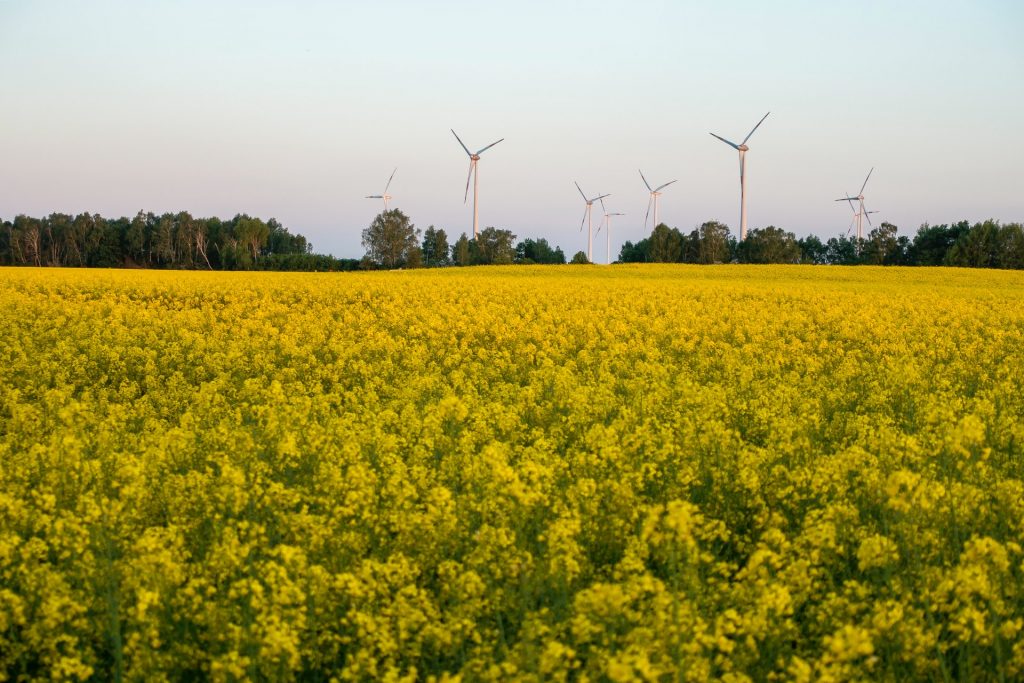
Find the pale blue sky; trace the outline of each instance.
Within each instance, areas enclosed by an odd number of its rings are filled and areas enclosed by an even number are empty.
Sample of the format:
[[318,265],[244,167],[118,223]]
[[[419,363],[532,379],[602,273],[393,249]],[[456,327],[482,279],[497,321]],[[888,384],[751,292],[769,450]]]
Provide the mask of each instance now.
[[[240,211],[278,220],[311,239],[318,251],[359,257],[359,234],[381,207],[363,195],[379,193],[395,165],[394,202],[422,229],[433,223],[453,236],[471,229],[471,205],[462,204],[468,160],[448,130],[453,127],[472,149],[506,137],[480,161],[481,224],[509,228],[521,238],[545,236],[571,254],[587,245],[578,228],[583,209],[573,179],[589,193],[610,192],[609,210],[626,212],[613,226],[613,253],[625,239],[641,239],[647,199],[637,167],[655,184],[678,178],[662,198],[661,219],[685,231],[710,218],[722,220],[738,232],[739,191],[736,153],[707,134],[741,139],[767,110],[773,112],[748,144],[749,227],[773,225],[826,238],[847,230],[850,209],[831,200],[856,191],[870,167],[877,167],[865,194],[876,215],[912,235],[919,223],[985,218],[1024,221],[1024,3],[1008,0],[929,2],[530,2],[65,2],[0,0],[0,216],[92,211],[108,216],[131,215],[140,209],[229,217]],[[603,234],[594,257],[604,258]]]

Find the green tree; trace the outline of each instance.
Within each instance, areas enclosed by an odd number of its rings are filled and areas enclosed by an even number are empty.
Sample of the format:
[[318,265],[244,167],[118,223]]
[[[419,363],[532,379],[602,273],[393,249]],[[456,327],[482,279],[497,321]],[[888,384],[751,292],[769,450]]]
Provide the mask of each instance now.
[[804,238],[799,239],[797,243],[801,253],[800,262],[807,264],[823,264],[828,263],[828,254],[827,247],[816,235],[810,235]]
[[753,229],[748,232],[747,238],[738,244],[739,260],[745,263],[767,264],[798,263],[801,255],[800,249],[794,234],[772,226],[760,229]]
[[563,264],[566,262],[565,255],[559,247],[552,249],[547,240],[542,238],[536,240],[528,238],[520,242],[516,247],[516,261],[525,264],[533,263],[542,264]]
[[422,249],[424,264],[428,267],[433,267],[446,265],[450,262],[449,255],[450,248],[448,244],[447,235],[443,229],[435,229],[433,224],[426,229],[423,238]]
[[984,222],[976,224],[960,235],[956,242],[948,252],[945,261],[947,265],[966,267],[993,268],[999,264],[1000,227],[997,221],[988,220]]
[[690,241],[693,246],[692,250],[692,258],[693,262],[704,264],[722,263],[729,260],[730,252],[729,244],[730,230],[726,225],[717,221],[706,221],[690,234]]
[[639,263],[651,261],[650,255],[651,243],[649,238],[645,238],[635,243],[628,241],[624,242],[620,250],[618,261],[622,263]]
[[516,253],[514,245],[516,237],[511,231],[499,229],[492,227],[481,229],[476,240],[476,254],[475,262],[483,265],[496,264],[508,264],[513,263]]
[[898,227],[888,222],[884,222],[869,232],[867,239],[863,245],[863,261],[874,265],[893,264],[901,262],[900,245],[897,236]]
[[451,258],[455,265],[462,266],[467,266],[472,264],[470,241],[464,232],[461,235],[452,246],[451,250],[452,254]]
[[419,252],[419,233],[407,216],[400,209],[392,209],[378,214],[370,225],[362,234],[362,244],[366,251],[366,258],[371,262],[383,268],[397,268],[406,267],[412,261],[421,260],[421,255],[413,252]]
[[572,264],[589,264],[590,262],[585,252],[581,250],[576,253],[572,258],[570,262]]
[[669,228],[665,223],[661,223],[654,228],[650,237],[650,260],[654,262],[672,263],[682,261],[684,253],[684,237],[677,228]]
[[998,268],[1024,269],[1024,226],[1018,223],[1011,223],[1002,226],[999,233],[999,251]]
[[911,244],[908,255],[909,264],[915,265],[936,266],[944,264],[950,250],[959,239],[970,230],[970,225],[966,220],[956,224],[931,226],[926,223],[920,226]]

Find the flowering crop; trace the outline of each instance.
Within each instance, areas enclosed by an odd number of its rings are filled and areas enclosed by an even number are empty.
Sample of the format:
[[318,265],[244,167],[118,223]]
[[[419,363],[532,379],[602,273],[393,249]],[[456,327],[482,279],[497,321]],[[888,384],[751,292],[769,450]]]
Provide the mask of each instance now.
[[0,680],[115,678],[133,679],[540,680],[967,680],[1024,678],[1024,276],[1010,272],[874,268],[620,266],[490,268],[357,274],[188,273],[17,269],[0,271]]

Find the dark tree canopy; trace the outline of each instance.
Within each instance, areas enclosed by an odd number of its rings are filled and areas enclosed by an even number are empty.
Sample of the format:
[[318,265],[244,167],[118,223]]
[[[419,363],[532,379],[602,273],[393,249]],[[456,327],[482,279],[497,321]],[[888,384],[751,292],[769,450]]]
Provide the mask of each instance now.
[[422,260],[419,243],[419,232],[404,213],[398,209],[392,209],[378,214],[370,225],[362,234],[362,243],[366,251],[366,260],[380,267],[388,269],[419,265]]

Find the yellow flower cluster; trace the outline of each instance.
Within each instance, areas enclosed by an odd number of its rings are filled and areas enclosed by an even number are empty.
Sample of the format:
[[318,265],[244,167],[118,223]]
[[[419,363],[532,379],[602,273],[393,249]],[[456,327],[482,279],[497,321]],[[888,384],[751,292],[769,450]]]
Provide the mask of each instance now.
[[1024,666],[1024,275],[1014,272],[907,269],[659,266],[489,268],[355,274],[195,273],[9,269],[0,271],[0,679],[467,681],[1021,680]]

